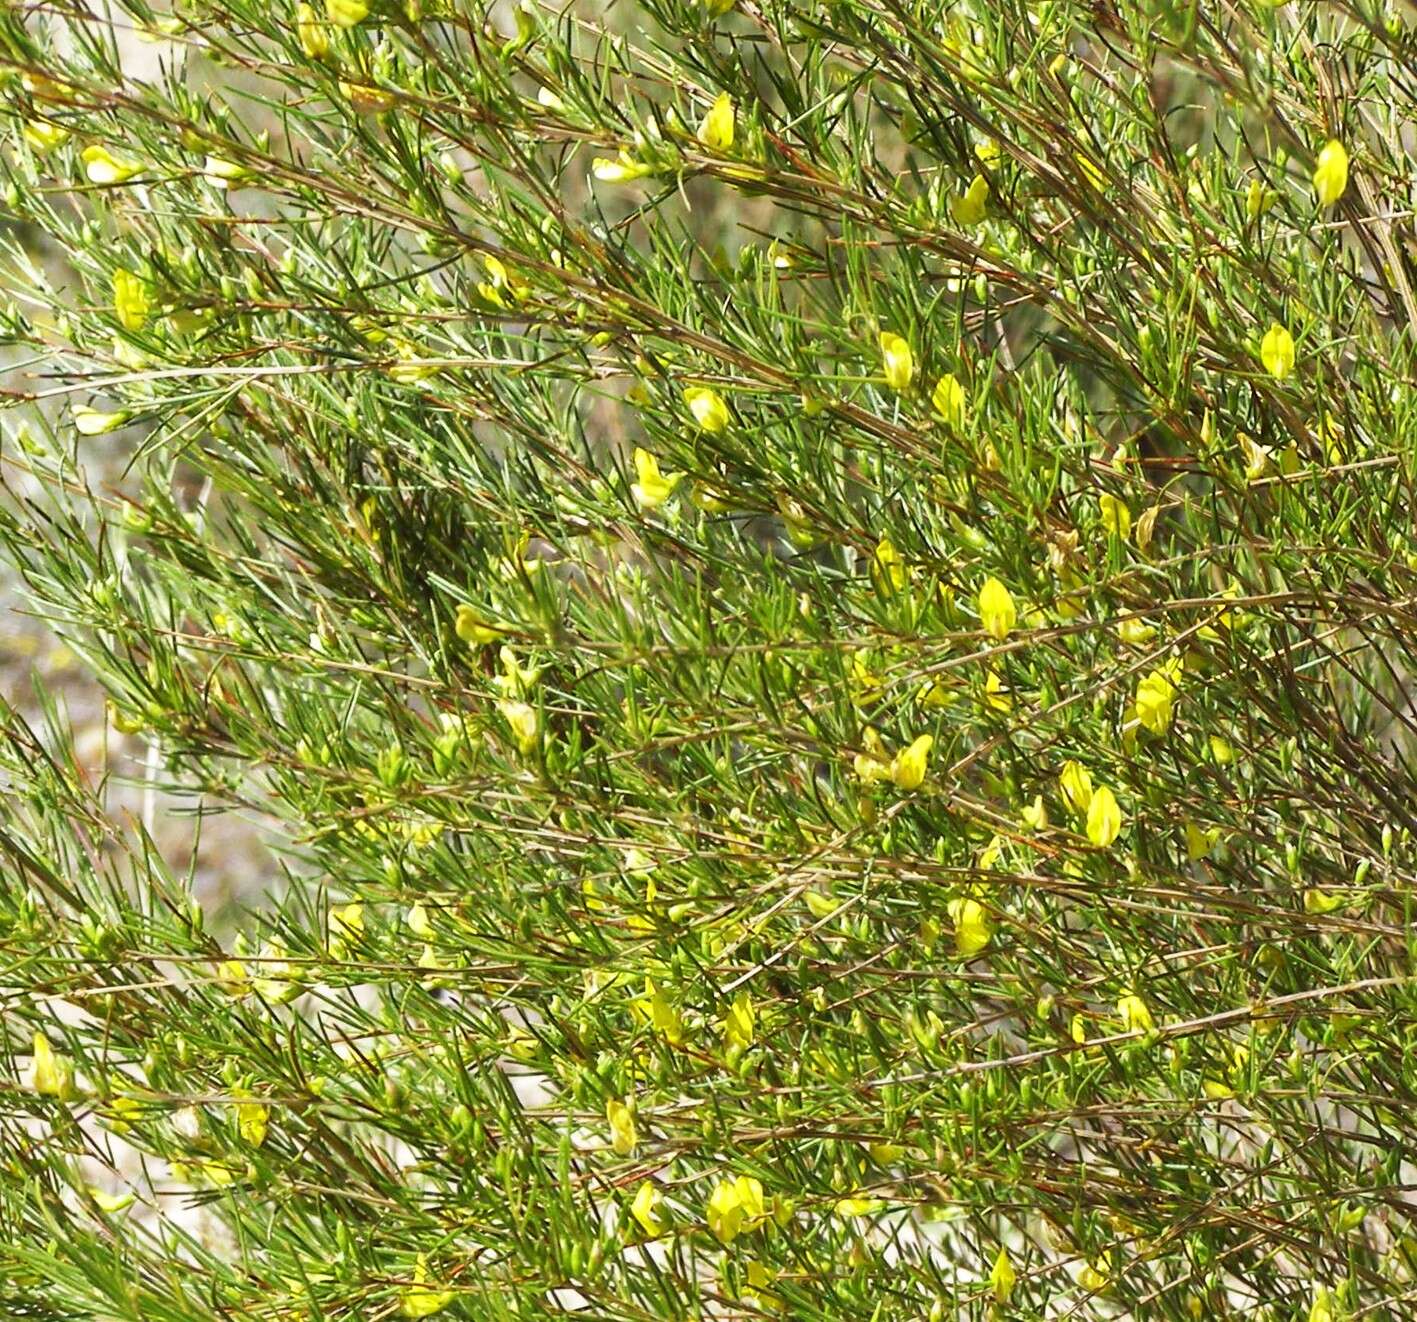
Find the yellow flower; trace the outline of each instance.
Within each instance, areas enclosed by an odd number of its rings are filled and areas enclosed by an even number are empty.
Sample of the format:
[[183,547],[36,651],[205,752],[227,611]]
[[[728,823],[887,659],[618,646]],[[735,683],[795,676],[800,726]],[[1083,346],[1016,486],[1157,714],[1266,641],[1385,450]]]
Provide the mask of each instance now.
[[1093,789],[1089,771],[1075,760],[1069,759],[1064,765],[1059,778],[1061,791],[1065,799],[1075,812],[1082,814],[1087,813],[1093,797]]
[[215,973],[216,980],[224,992],[235,998],[244,998],[252,993],[254,986],[245,964],[240,959],[230,959],[221,962],[216,966]]
[[136,1196],[131,1190],[122,1194],[114,1194],[89,1185],[88,1191],[96,1205],[106,1214],[113,1215],[126,1210],[135,1202]]
[[649,1180],[642,1182],[631,1205],[631,1214],[647,1236],[657,1238],[664,1233],[665,1225],[661,1212],[663,1198],[659,1191]]
[[1327,1286],[1316,1284],[1306,1322],[1340,1322],[1340,1315],[1336,1310],[1337,1302]]
[[68,141],[70,134],[64,127],[46,120],[31,120],[26,123],[24,130],[24,138],[32,150],[40,154],[44,154],[61,146]]
[[499,700],[496,704],[498,710],[507,722],[519,749],[524,754],[530,753],[537,745],[540,737],[540,720],[537,709],[524,702],[513,700]]
[[914,362],[911,347],[903,337],[890,332],[880,332],[879,342],[884,364],[886,384],[896,391],[903,392],[910,387],[914,375]]
[[986,214],[989,191],[987,178],[982,174],[976,174],[963,196],[950,198],[948,205],[950,216],[960,227],[972,227],[982,222]]
[[999,641],[1005,640],[1016,624],[1017,612],[1014,600],[1008,588],[997,577],[989,576],[981,586],[978,596],[978,606],[981,626],[987,634]]
[[934,741],[931,735],[921,735],[894,758],[890,766],[890,777],[897,788],[910,793],[919,788],[926,776],[928,757]]
[[1209,856],[1219,839],[1221,830],[1217,827],[1203,828],[1192,821],[1186,821],[1185,828],[1186,854],[1188,861],[1195,861]]
[[707,1204],[707,1218],[710,1229],[723,1244],[731,1243],[741,1232],[751,1229],[766,1217],[762,1185],[756,1178],[739,1175],[730,1180],[723,1181],[715,1188]]
[[1001,1305],[1007,1304],[1015,1285],[1017,1277],[1005,1247],[1001,1246],[989,1275],[989,1282],[993,1290],[996,1301]]
[[621,183],[630,182],[653,173],[653,167],[635,159],[623,148],[616,159],[596,158],[592,162],[592,173],[598,181],[610,183]]
[[1110,534],[1116,535],[1123,542],[1129,535],[1132,521],[1130,509],[1125,503],[1109,493],[1104,492],[1098,496],[1099,513],[1103,528]]
[[341,28],[354,28],[369,15],[370,7],[366,0],[325,0],[326,13],[330,22]]
[[956,898],[947,903],[947,911],[954,926],[954,937],[957,954],[965,958],[973,958],[988,946],[992,938],[992,932],[986,912],[978,902],[969,898]]
[[861,1219],[869,1216],[880,1210],[883,1205],[883,1200],[857,1195],[837,1199],[833,1207],[834,1214],[844,1219]]
[[27,1079],[28,1086],[37,1094],[68,1100],[75,1096],[73,1063],[66,1057],[54,1052],[47,1038],[42,1032],[36,1031],[33,1037],[33,1056]]
[[641,510],[653,510],[667,502],[684,476],[681,472],[662,476],[657,457],[638,446],[634,452],[634,460],[639,480],[632,485],[630,492]]
[[627,1156],[633,1153],[638,1142],[638,1137],[633,1106],[613,1098],[606,1102],[606,1117],[610,1126],[612,1147],[615,1153],[622,1156]]
[[462,641],[470,645],[483,645],[498,641],[505,633],[490,623],[473,607],[467,604],[460,604],[456,609],[455,632]]
[[1171,721],[1173,703],[1176,691],[1175,681],[1180,673],[1179,663],[1172,661],[1152,671],[1139,682],[1135,699],[1135,708],[1138,721],[1152,733],[1159,735],[1166,731]]
[[682,1018],[651,978],[646,978],[646,993],[644,999],[636,1003],[640,1015],[673,1046],[681,1045],[684,1039],[684,1030]]
[[1332,207],[1342,198],[1348,185],[1349,159],[1345,148],[1340,141],[1331,138],[1319,152],[1313,178],[1313,184],[1320,206]]
[[1262,362],[1267,371],[1277,380],[1283,380],[1293,373],[1295,362],[1295,346],[1292,337],[1287,329],[1277,322],[1272,324],[1262,340],[1260,354]]
[[1272,207],[1278,196],[1274,191],[1265,187],[1259,178],[1253,178],[1249,183],[1246,196],[1246,213],[1249,220],[1253,221],[1257,219]]
[[887,756],[878,732],[874,728],[868,726],[863,732],[862,740],[864,752],[854,755],[853,766],[856,775],[865,784],[870,785],[890,778],[892,773],[891,761]]
[[242,1139],[254,1147],[262,1146],[266,1138],[269,1125],[269,1107],[253,1098],[253,1095],[244,1089],[233,1089],[233,1096],[236,1100],[236,1111],[237,1129]]
[[1096,789],[1092,795],[1087,811],[1087,836],[1094,845],[1105,848],[1113,843],[1120,833],[1122,825],[1122,814],[1114,794],[1110,788],[1103,786]]
[[909,577],[909,571],[901,561],[898,552],[888,537],[883,537],[876,547],[874,565],[878,581],[888,589],[897,590],[904,587]]
[[301,0],[297,7],[297,34],[303,54],[309,59],[321,60],[325,58],[329,50],[330,43],[326,25],[320,21],[313,6]]
[[429,941],[434,939],[435,933],[430,921],[426,908],[421,901],[417,901],[409,910],[406,916],[406,922],[411,932],[422,940]]
[[341,907],[332,907],[328,917],[328,936],[331,953],[337,958],[343,958],[350,946],[358,942],[364,933],[363,909],[362,903],[355,901]]
[[966,416],[966,396],[962,385],[952,373],[945,373],[937,383],[932,393],[931,401],[937,415],[948,425],[957,429],[963,426]]
[[1304,912],[1313,915],[1324,915],[1342,908],[1347,902],[1347,896],[1342,892],[1328,892],[1315,888],[1304,890],[1303,899]]
[[140,164],[115,157],[103,146],[94,145],[84,149],[81,155],[87,177],[93,183],[103,185],[120,184],[137,174],[141,168]]
[[249,169],[235,162],[211,155],[206,155],[202,172],[209,183],[219,191],[226,191],[233,184],[244,180],[250,173]]
[[1117,1012],[1127,1030],[1145,1033],[1153,1031],[1155,1027],[1154,1021],[1149,1009],[1141,997],[1133,993],[1126,993],[1117,1002]]
[[735,129],[735,105],[727,92],[721,92],[701,122],[697,131],[697,140],[714,152],[727,152],[733,145]]
[[724,432],[731,421],[728,406],[721,395],[710,387],[695,386],[684,389],[683,398],[700,430],[713,434]]
[[726,1046],[731,1049],[743,1050],[752,1045],[755,1033],[756,1013],[752,1000],[746,991],[740,991],[728,1008],[722,1023]]
[[1079,1283],[1084,1290],[1095,1293],[1103,1290],[1109,1285],[1110,1259],[1104,1252],[1095,1262],[1086,1263],[1079,1276]]
[[1245,459],[1245,477],[1247,482],[1257,481],[1269,472],[1273,464],[1273,448],[1256,443],[1248,434],[1242,432],[1237,435],[1240,447]]
[[1007,690],[1002,679],[996,670],[990,669],[986,677],[985,690],[987,704],[992,710],[1007,712],[1012,709],[1013,701],[1011,693]]
[[455,1299],[457,1292],[453,1290],[441,1290],[426,1284],[427,1271],[426,1258],[420,1254],[415,1263],[413,1283],[400,1293],[399,1315],[408,1318],[426,1318],[443,1311]]
[[151,300],[147,283],[140,277],[124,269],[114,271],[112,282],[114,308],[121,325],[130,332],[139,332],[146,323],[151,306]]
[[746,1264],[743,1292],[744,1296],[757,1302],[758,1307],[769,1310],[776,1310],[782,1302],[770,1289],[775,1277],[760,1261],[753,1259]]
[[130,414],[125,411],[109,413],[99,411],[87,406],[76,406],[73,410],[73,419],[75,427],[80,435],[89,436],[101,435],[122,427],[130,420]]
[[1047,829],[1049,825],[1049,819],[1046,805],[1042,795],[1038,793],[1031,804],[1023,806],[1020,816],[1021,824],[1034,831],[1042,831]]

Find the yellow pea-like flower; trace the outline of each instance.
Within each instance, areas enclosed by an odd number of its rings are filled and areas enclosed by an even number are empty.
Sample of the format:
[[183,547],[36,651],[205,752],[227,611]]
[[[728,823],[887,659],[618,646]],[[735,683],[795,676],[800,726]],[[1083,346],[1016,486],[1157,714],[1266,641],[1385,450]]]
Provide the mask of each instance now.
[[971,227],[979,224],[985,219],[989,190],[987,178],[981,173],[976,175],[963,195],[951,198],[948,205],[951,218],[961,227]]
[[409,910],[406,916],[406,922],[411,932],[416,936],[425,941],[432,941],[435,937],[435,932],[424,904],[418,900]]
[[358,942],[364,934],[363,904],[356,901],[343,906],[332,907],[329,912],[327,928],[330,951],[338,958],[343,958],[350,946]]
[[1069,759],[1064,765],[1060,774],[1060,787],[1066,801],[1076,813],[1087,814],[1094,794],[1090,772],[1075,760]]
[[630,155],[628,151],[622,149],[616,158],[594,158],[592,162],[592,174],[598,181],[610,183],[621,183],[630,182],[654,173],[653,166],[637,160]]
[[1102,785],[1093,792],[1087,811],[1086,829],[1089,840],[1098,847],[1109,847],[1120,834],[1123,822],[1122,814],[1112,789]]
[[707,1220],[711,1231],[724,1244],[730,1243],[743,1231],[751,1229],[766,1217],[763,1189],[760,1181],[751,1177],[739,1175],[718,1185],[710,1196],[707,1206]]
[[684,1040],[684,1024],[681,1016],[651,978],[646,978],[645,998],[635,1003],[639,1013],[671,1046],[681,1045]]
[[981,626],[985,632],[998,641],[1004,641],[1015,626],[1017,619],[1017,609],[1010,591],[997,577],[989,576],[978,591],[978,606]]
[[529,753],[537,746],[540,736],[540,719],[536,708],[524,702],[513,700],[499,700],[496,704],[498,710],[506,721],[517,744],[519,751],[525,754]]
[[963,427],[966,417],[966,398],[964,388],[952,373],[946,373],[937,383],[932,393],[931,401],[936,414],[948,425],[957,429]]
[[1187,821],[1185,828],[1186,854],[1188,861],[1195,861],[1209,856],[1221,837],[1219,827],[1202,828],[1192,821]]
[[726,402],[718,392],[709,387],[693,386],[684,390],[683,399],[699,428],[711,434],[718,434],[726,430],[730,422],[730,414]]
[[39,154],[45,154],[63,145],[70,137],[69,131],[60,125],[44,120],[31,120],[26,123],[24,130],[24,138],[32,150]]
[[1330,207],[1336,204],[1343,196],[1347,189],[1349,174],[1349,157],[1343,144],[1336,139],[1330,139],[1319,152],[1313,178],[1313,185],[1320,205]]
[[888,537],[883,537],[876,547],[873,567],[876,580],[888,590],[898,590],[904,587],[909,580],[909,569],[901,560],[898,552]]
[[457,1291],[440,1289],[427,1283],[427,1266],[425,1256],[420,1254],[416,1261],[413,1277],[413,1283],[400,1293],[399,1315],[408,1318],[424,1318],[433,1316],[447,1308],[456,1297]]
[[896,392],[903,392],[909,388],[914,376],[914,357],[909,343],[900,335],[890,332],[880,332],[879,343],[883,359],[886,383]]
[[1105,531],[1125,541],[1131,531],[1132,519],[1130,510],[1126,503],[1109,493],[1103,492],[1098,498],[1100,520]]
[[892,773],[892,766],[878,732],[874,728],[867,726],[862,735],[863,752],[855,754],[853,761],[853,768],[858,778],[865,784],[870,785],[889,779]]
[[722,1023],[726,1047],[742,1050],[752,1045],[755,1036],[756,1018],[756,1011],[751,998],[746,991],[740,991],[729,1006]]
[[1012,1293],[1017,1279],[1015,1270],[1005,1247],[1001,1246],[989,1274],[989,1283],[994,1293],[996,1302],[1002,1305],[1007,1304]]
[[491,624],[472,605],[462,604],[457,607],[455,622],[455,631],[460,640],[470,645],[484,645],[495,642],[504,637],[504,631]]
[[927,734],[918,737],[891,761],[889,776],[897,788],[907,792],[912,792],[920,787],[926,777],[929,754],[934,742],[933,736]]
[[137,163],[116,157],[102,146],[93,145],[84,149],[81,155],[86,175],[91,182],[102,185],[120,184],[137,174],[142,167]]
[[735,105],[728,92],[721,92],[699,125],[696,136],[700,143],[715,152],[727,152],[733,145],[735,133]]
[[606,1116],[610,1127],[612,1147],[615,1153],[622,1156],[627,1156],[633,1154],[638,1142],[638,1136],[634,1110],[630,1104],[613,1098],[606,1102]]
[[302,52],[308,59],[321,60],[328,56],[330,41],[326,24],[320,20],[313,5],[301,0],[296,9],[296,30]]
[[1118,1015],[1127,1030],[1146,1033],[1154,1030],[1155,1024],[1150,1011],[1143,999],[1135,993],[1127,993],[1120,998],[1117,1005]]
[[1292,374],[1295,364],[1295,346],[1292,336],[1284,326],[1276,322],[1272,324],[1261,341],[1260,356],[1264,367],[1276,380],[1283,380]]
[[641,1182],[630,1208],[631,1214],[645,1234],[652,1239],[657,1238],[663,1234],[666,1227],[665,1221],[661,1213],[663,1197],[659,1190],[649,1180]]
[[992,931],[986,911],[976,900],[967,897],[952,899],[947,906],[947,912],[954,926],[954,937],[956,952],[964,958],[972,958],[981,952],[989,945],[992,938]]
[[28,1086],[37,1094],[66,1100],[75,1095],[73,1064],[67,1057],[55,1052],[44,1033],[37,1030],[33,1037],[31,1063],[27,1078]]
[[1176,689],[1176,682],[1180,673],[1179,663],[1171,662],[1152,671],[1139,681],[1135,699],[1135,708],[1138,721],[1153,734],[1162,735],[1170,725]]
[[632,485],[630,492],[641,510],[652,510],[658,508],[669,500],[684,475],[680,473],[662,474],[656,456],[638,447],[634,450],[634,460],[639,480]]
[[136,1195],[131,1191],[120,1194],[111,1193],[93,1186],[89,1186],[88,1191],[96,1205],[106,1214],[114,1215],[123,1211],[132,1206],[136,1199]]
[[112,282],[114,309],[121,325],[130,332],[139,332],[146,323],[151,307],[151,296],[147,282],[137,275],[124,269],[114,271]]
[[326,13],[330,22],[339,27],[346,28],[356,27],[368,17],[370,7],[366,0],[325,0]]
[[236,1108],[237,1129],[242,1139],[254,1147],[258,1147],[263,1144],[267,1136],[269,1125],[269,1107],[255,1099],[252,1094],[243,1089],[233,1089],[233,1096],[237,1099]]
[[1247,218],[1251,221],[1256,220],[1273,206],[1278,196],[1273,190],[1266,188],[1258,177],[1250,180],[1247,190],[1245,207]]

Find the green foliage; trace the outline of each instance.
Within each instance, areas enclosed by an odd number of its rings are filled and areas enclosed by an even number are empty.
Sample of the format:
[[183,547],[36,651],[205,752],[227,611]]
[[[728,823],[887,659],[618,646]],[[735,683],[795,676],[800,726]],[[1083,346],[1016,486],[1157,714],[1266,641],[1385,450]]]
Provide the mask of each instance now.
[[[0,1267],[8,1318],[534,1318],[574,1307],[598,1318],[1411,1317],[1417,1026],[1411,938],[1417,767],[1411,142],[1417,48],[1407,8],[1381,2],[654,0],[612,5],[413,0],[82,6],[59,0],[0,16],[10,231],[4,332],[26,371],[6,438],[2,543],[37,604],[110,693],[113,725],[194,801],[269,813],[288,880],[221,931],[143,836],[106,812],[55,712],[37,733],[9,717],[0,886]],[[130,457],[125,497],[92,486],[82,462],[94,445]],[[124,73],[132,27],[159,39],[157,74]]]

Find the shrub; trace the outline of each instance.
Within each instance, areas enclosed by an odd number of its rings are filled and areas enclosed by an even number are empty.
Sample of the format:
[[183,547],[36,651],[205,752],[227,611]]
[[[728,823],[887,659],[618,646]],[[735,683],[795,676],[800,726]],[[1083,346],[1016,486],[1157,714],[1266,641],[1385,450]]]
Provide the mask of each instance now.
[[[6,1008],[0,1263],[16,1318],[219,1319],[799,1316],[803,1318],[1411,1316],[1414,999],[1411,968],[1417,567],[1413,507],[1412,35],[1406,8],[1384,3],[650,0],[611,6],[454,0],[184,3],[169,12],[121,1],[6,10],[9,343],[19,352],[1,537],[34,603],[106,687],[114,734],[200,809],[266,813],[284,880],[230,920],[203,913],[185,875],[112,810],[53,702],[37,731],[9,716],[0,908]],[[129,72],[131,28],[161,42],[154,70]],[[120,455],[127,482],[96,486],[92,457]]]

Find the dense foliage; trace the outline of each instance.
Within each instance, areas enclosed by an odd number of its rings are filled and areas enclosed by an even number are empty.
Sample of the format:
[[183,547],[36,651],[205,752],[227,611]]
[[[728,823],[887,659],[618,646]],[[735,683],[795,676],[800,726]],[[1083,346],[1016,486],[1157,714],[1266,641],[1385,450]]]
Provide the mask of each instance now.
[[[6,340],[14,347],[0,539],[35,603],[110,693],[112,731],[194,806],[266,813],[286,880],[221,924],[106,797],[54,707],[36,731],[9,717],[0,812],[0,1290],[6,1317],[128,1319],[609,1318],[1412,1317],[1417,1041],[1411,917],[1417,796],[1413,178],[1417,37],[1405,5],[1154,0],[647,0],[613,5],[463,0],[193,0],[159,13],[142,1],[11,3],[3,17]],[[89,480],[94,448],[127,457],[121,493]],[[157,73],[125,72],[132,28],[158,42]]]

